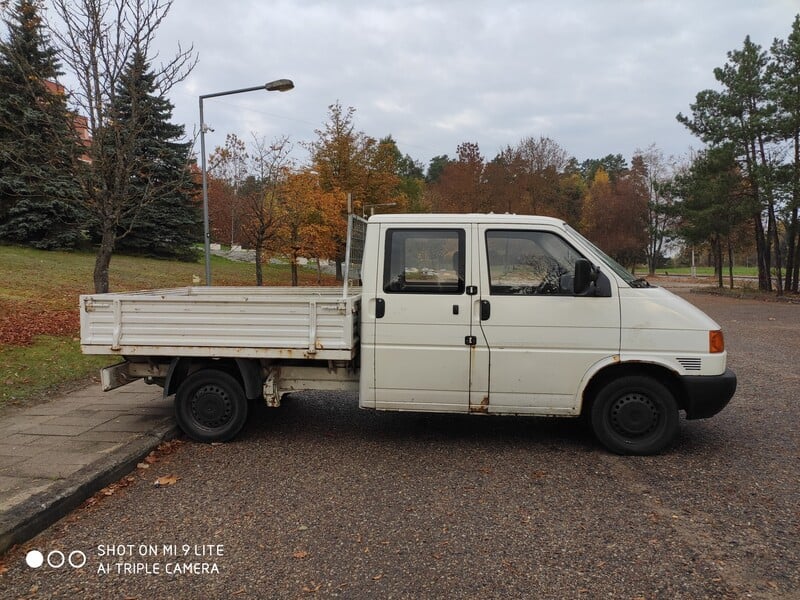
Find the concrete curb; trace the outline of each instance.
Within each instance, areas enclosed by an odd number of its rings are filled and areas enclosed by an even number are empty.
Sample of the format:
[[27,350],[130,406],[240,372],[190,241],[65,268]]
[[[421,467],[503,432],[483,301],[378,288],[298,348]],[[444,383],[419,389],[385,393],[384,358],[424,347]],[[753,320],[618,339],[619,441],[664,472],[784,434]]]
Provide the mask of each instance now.
[[122,447],[106,456],[84,467],[67,478],[55,481],[45,490],[23,501],[0,517],[0,553],[4,553],[15,544],[19,544],[29,540],[76,508],[100,489],[118,480],[135,469],[137,464],[162,442],[175,438],[179,434],[179,430],[173,418],[169,417],[152,429],[127,443]]

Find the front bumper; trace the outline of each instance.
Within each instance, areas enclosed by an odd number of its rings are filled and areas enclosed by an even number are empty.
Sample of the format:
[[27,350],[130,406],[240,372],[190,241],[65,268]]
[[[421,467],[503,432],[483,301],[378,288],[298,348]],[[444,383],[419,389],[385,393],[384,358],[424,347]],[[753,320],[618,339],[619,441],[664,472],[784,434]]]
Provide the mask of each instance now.
[[681,377],[685,393],[685,407],[687,419],[699,419],[712,417],[722,410],[728,403],[734,394],[737,386],[737,379],[735,373],[727,368],[724,374],[716,376],[685,376]]

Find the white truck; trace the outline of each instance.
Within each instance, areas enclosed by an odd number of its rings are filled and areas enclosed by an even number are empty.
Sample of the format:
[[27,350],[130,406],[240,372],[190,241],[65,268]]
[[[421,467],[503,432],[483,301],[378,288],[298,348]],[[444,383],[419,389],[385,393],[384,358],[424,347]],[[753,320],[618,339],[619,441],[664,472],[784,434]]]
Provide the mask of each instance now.
[[[342,288],[200,287],[80,296],[81,344],[84,353],[117,355],[125,360],[102,371],[103,389],[111,389],[138,378],[161,385],[166,396],[174,394],[177,423],[193,439],[206,442],[229,440],[238,433],[247,419],[249,401],[262,399],[270,406],[279,406],[283,393],[307,389],[358,391],[361,409],[574,417],[587,416],[599,441],[614,453],[655,454],[671,444],[679,428],[679,410],[690,419],[709,418],[724,408],[736,390],[736,377],[726,366],[727,355],[720,326],[694,306],[667,291],[636,278],[563,221],[530,215],[378,215],[363,223],[352,217],[346,281]],[[360,245],[352,241],[360,225],[366,230]]]

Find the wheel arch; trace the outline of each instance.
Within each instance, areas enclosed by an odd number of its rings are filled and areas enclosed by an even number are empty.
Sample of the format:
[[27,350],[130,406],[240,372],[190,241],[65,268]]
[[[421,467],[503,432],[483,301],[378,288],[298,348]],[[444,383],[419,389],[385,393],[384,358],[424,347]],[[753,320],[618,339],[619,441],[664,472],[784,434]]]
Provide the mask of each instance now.
[[581,415],[588,415],[599,390],[611,381],[626,376],[637,375],[650,377],[665,386],[671,393],[680,410],[686,410],[686,394],[685,389],[680,380],[680,376],[673,370],[663,365],[647,362],[614,362],[601,368],[591,376],[580,394],[581,407],[579,411]]
[[204,369],[212,369],[225,372],[236,378],[242,386],[248,399],[259,399],[263,392],[263,379],[260,361],[253,359],[232,358],[220,359],[214,359],[190,357],[174,357],[171,362],[165,381],[163,394],[165,398],[176,393],[180,385],[189,375]]

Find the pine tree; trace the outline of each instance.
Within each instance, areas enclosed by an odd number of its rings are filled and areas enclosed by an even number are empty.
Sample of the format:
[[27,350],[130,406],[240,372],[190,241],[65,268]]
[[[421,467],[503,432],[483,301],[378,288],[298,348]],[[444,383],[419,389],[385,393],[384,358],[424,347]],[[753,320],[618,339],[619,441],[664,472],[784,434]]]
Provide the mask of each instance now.
[[[776,170],[768,148],[770,139],[775,135],[773,129],[775,106],[769,97],[765,77],[769,60],[767,54],[747,36],[741,50],[729,51],[726,65],[714,70],[714,76],[721,85],[721,90],[709,89],[698,92],[695,103],[690,105],[692,116],[678,114],[676,118],[703,141],[713,147],[732,144],[739,165],[748,180],[754,199],[752,219],[754,228],[760,290],[772,291],[771,271],[774,264],[780,271],[781,265],[780,245],[777,241],[774,191]],[[771,241],[775,251],[773,263]],[[767,232],[763,227],[767,222]]]
[[[712,251],[719,287],[724,287],[722,270],[724,249],[728,248],[729,266],[732,270],[732,235],[752,214],[754,201],[752,193],[737,162],[737,151],[732,143],[710,147],[695,157],[689,169],[675,178],[673,189],[681,199],[676,207],[680,223],[680,234],[686,242],[693,244],[708,243]],[[731,270],[730,277],[733,288],[733,274]]]
[[790,149],[787,163],[780,168],[782,178],[788,185],[788,222],[785,233],[787,253],[785,291],[799,292],[800,288],[800,14],[795,17],[790,34],[786,40],[775,39],[771,48],[773,60],[768,70],[770,86],[770,95],[777,107],[776,121],[778,138],[787,141]]
[[31,0],[19,0],[6,21],[8,39],[0,42],[0,239],[28,244],[38,248],[49,249],[75,246],[81,239],[80,229],[83,219],[77,204],[81,194],[76,175],[82,150],[74,126],[74,115],[67,110],[65,93],[54,81],[61,73],[55,50],[44,33],[37,3]]
[[120,124],[123,131],[113,133],[131,136],[131,156],[135,166],[129,186],[129,193],[134,196],[151,198],[136,211],[124,216],[118,227],[117,250],[157,257],[171,257],[183,260],[194,260],[198,257],[194,244],[202,239],[202,222],[199,207],[194,197],[196,192],[188,162],[190,143],[180,141],[184,136],[184,126],[170,123],[173,105],[158,93],[154,74],[142,53],[136,51],[123,73],[111,111],[113,122]]

